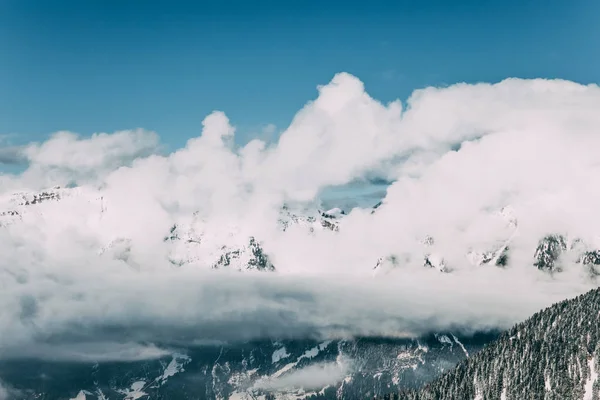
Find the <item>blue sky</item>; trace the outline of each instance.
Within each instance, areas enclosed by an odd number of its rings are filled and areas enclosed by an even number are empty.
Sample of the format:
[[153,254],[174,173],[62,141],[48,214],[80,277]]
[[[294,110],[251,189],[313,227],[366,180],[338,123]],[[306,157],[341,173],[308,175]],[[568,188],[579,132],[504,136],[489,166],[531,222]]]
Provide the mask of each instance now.
[[316,85],[327,83],[336,72],[346,71],[359,76],[372,96],[385,102],[398,98],[405,99],[416,88],[460,82],[497,81],[507,77],[559,77],[587,83],[600,81],[600,54],[597,50],[600,33],[596,18],[600,13],[600,3],[586,0],[562,1],[374,1],[370,2],[260,1],[200,1],[196,2],[160,1],[65,1],[5,0],[0,3],[0,134],[8,135],[13,145],[42,139],[56,130],[69,130],[88,135],[94,132],[142,127],[157,131],[170,149],[182,146],[188,138],[199,134],[202,118],[215,109],[224,110],[238,129],[238,139],[242,144],[271,122],[282,130],[304,103],[316,96]]

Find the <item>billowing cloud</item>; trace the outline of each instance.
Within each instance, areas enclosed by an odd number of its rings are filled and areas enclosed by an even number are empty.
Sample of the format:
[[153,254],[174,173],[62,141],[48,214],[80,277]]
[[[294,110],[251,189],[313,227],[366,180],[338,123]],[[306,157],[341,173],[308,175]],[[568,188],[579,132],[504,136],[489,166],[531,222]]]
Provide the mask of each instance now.
[[137,158],[144,157],[157,152],[159,143],[158,134],[139,129],[115,132],[111,134],[103,133],[94,134],[90,137],[85,139],[74,133],[65,131],[58,132],[52,135],[50,139],[42,143],[32,143],[19,149],[10,156],[15,161],[25,160],[30,166],[21,178],[25,185],[38,188],[50,185],[52,181],[57,181],[80,184],[93,182],[118,168],[129,164]]
[[[69,343],[74,358],[94,357],[99,346],[110,343],[116,357],[156,356],[160,349],[141,348],[134,355],[118,353],[123,343],[155,343],[167,346],[204,341],[304,336],[329,337],[360,335],[410,336],[433,330],[505,328],[550,303],[582,292],[595,285],[581,265],[565,259],[563,272],[550,276],[532,266],[534,249],[542,235],[563,233],[573,244],[577,238],[590,249],[599,249],[600,166],[595,152],[600,146],[600,88],[557,80],[506,80],[496,84],[457,85],[416,91],[404,105],[399,101],[385,105],[370,97],[357,77],[341,73],[319,90],[318,97],[301,109],[275,144],[256,139],[239,149],[234,143],[235,129],[224,113],[215,112],[205,118],[200,136],[170,154],[158,154],[158,136],[144,131],[126,131],[83,138],[71,133],[57,133],[46,142],[24,146],[29,168],[21,174],[1,176],[2,208],[0,279],[0,357],[15,357],[25,347],[40,357]],[[339,222],[339,231],[319,230],[313,232],[298,226],[282,231],[278,225],[282,205],[304,208],[318,204],[321,193],[332,186],[380,179],[391,182],[376,213],[356,207]],[[271,274],[241,274],[209,269],[221,252],[247,245],[250,235],[258,240],[278,271]],[[510,245],[510,260],[504,268],[469,263],[468,254],[493,250]],[[40,202],[15,191],[75,183],[78,188],[54,190],[61,199]],[[453,273],[445,274],[423,267],[424,253],[442,257]],[[173,226],[182,227],[178,233],[194,240],[181,239],[179,249],[165,238]],[[172,260],[175,249],[191,261],[182,265]],[[381,256],[391,265],[374,273],[373,268]],[[424,245],[426,236],[435,239]]]

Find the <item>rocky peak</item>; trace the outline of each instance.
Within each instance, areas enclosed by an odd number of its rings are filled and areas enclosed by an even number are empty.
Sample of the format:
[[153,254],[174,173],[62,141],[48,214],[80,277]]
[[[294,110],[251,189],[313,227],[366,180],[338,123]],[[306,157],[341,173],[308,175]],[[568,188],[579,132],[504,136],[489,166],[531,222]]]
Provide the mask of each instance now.
[[452,270],[447,264],[443,258],[438,255],[434,254],[426,254],[424,257],[424,266],[429,268],[433,268],[445,273],[451,272]]
[[194,214],[193,218],[187,222],[173,224],[162,240],[169,246],[169,261],[177,267],[191,264],[204,265],[208,264],[213,269],[227,268],[242,271],[250,270],[265,271],[275,271],[274,266],[259,240],[254,236],[244,237],[238,226],[215,226],[198,219],[198,215]]
[[562,268],[559,263],[559,258],[567,249],[567,240],[563,235],[557,234],[550,234],[541,239],[538,244],[534,254],[534,266],[541,270],[552,273],[556,272],[560,272]]
[[600,276],[600,250],[593,250],[591,251],[586,251],[581,254],[577,260],[577,264],[578,263],[582,264],[584,268],[586,268],[588,273],[590,277],[595,277]]
[[318,230],[328,230],[336,232],[339,231],[339,220],[343,218],[347,213],[339,208],[335,208],[327,211],[318,210],[314,211],[308,210],[300,210],[294,213],[286,204],[281,208],[278,223],[282,231],[286,231],[293,226],[305,227],[311,234]]
[[510,249],[508,244],[502,244],[498,249],[494,250],[479,252],[471,250],[467,254],[467,258],[471,264],[476,266],[487,265],[493,265],[499,267],[503,267],[507,266],[509,257],[509,249]]
[[232,249],[222,248],[225,252],[220,256],[218,261],[211,268],[216,269],[235,266],[239,270],[273,271],[275,271],[275,267],[266,253],[260,244],[252,235],[248,240],[248,244],[240,248]]
[[25,202],[20,204],[22,205],[28,205],[37,204],[45,201],[54,200],[60,200],[60,194],[55,192],[42,192],[38,194],[34,194],[32,200],[26,199],[23,201]]
[[578,261],[584,265],[600,265],[600,250],[595,250],[591,251],[587,251],[583,253],[580,257]]
[[381,201],[380,201],[372,207],[371,215],[372,214],[374,214],[378,208],[382,206],[383,202]]
[[16,193],[11,196],[10,203],[14,204],[18,206],[28,206],[38,204],[49,201],[57,201],[61,199],[63,192],[71,190],[69,189],[63,189],[59,186],[55,186],[55,187],[38,192],[37,193],[25,192]]
[[[423,261],[423,266],[430,268],[434,268],[442,272],[450,272],[451,270],[442,256],[439,255],[426,250]],[[420,243],[428,249],[435,245],[435,239],[431,236],[427,235]]]

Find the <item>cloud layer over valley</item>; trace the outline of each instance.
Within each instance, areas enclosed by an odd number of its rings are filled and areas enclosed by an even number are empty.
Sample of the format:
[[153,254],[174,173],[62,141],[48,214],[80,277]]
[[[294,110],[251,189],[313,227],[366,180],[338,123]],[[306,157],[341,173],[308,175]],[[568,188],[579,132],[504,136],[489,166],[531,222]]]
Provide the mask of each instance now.
[[[255,139],[240,149],[234,143],[235,129],[222,111],[204,118],[201,134],[173,153],[163,155],[158,134],[143,129],[82,137],[68,132],[57,132],[45,142],[5,150],[2,158],[27,162],[24,173],[0,175],[0,303],[0,357],[56,357],[52,348],[62,348],[69,358],[86,360],[99,343],[112,343],[116,360],[160,356],[161,350],[152,346],[121,352],[123,343],[159,343],[163,346],[276,337],[340,337],[356,335],[411,336],[430,331],[506,328],[552,302],[584,292],[595,285],[594,267],[585,268],[579,255],[600,250],[600,161],[600,88],[566,81],[509,79],[496,84],[461,84],[415,91],[405,104],[399,101],[384,105],[370,97],[357,77],[339,73],[298,114],[273,145]],[[329,219],[336,227],[319,229],[319,219],[297,218],[312,213],[325,189],[375,177],[391,181],[381,207],[347,210],[345,215]],[[556,268],[535,268],[534,254],[541,238],[555,234],[566,240]],[[241,273],[226,267],[243,261],[242,249],[262,262],[267,258],[275,271]],[[509,259],[497,264],[482,260],[489,255],[497,261],[510,247]]]

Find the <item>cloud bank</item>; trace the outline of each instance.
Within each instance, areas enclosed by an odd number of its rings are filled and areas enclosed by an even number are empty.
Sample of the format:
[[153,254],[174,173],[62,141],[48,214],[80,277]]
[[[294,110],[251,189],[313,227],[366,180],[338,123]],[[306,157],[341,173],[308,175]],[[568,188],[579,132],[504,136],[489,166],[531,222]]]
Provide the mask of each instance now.
[[[100,344],[113,343],[117,360],[123,343],[159,343],[169,346],[208,340],[238,341],[264,337],[381,335],[409,337],[433,330],[505,328],[554,301],[581,293],[594,285],[575,263],[566,262],[563,273],[550,277],[531,265],[537,240],[550,233],[563,233],[597,249],[600,223],[600,166],[596,154],[600,144],[600,88],[566,81],[509,79],[496,84],[461,84],[415,91],[408,101],[382,104],[369,96],[360,80],[343,72],[318,89],[318,97],[299,111],[277,142],[269,144],[257,139],[240,148],[234,144],[235,129],[222,111],[205,117],[200,135],[172,154],[162,154],[158,135],[142,130],[101,133],[85,139],[69,132],[58,132],[45,142],[28,144],[17,153],[29,163],[23,174],[0,176],[3,214],[0,232],[0,302],[0,357],[51,356],[50,347],[76,343],[73,359],[85,359],[80,349],[87,346],[92,355]],[[378,210],[355,208],[339,222],[339,231],[309,232],[298,227],[282,232],[278,224],[282,205],[301,208],[317,204],[324,190],[332,186],[373,179],[392,181]],[[210,250],[183,266],[170,263],[171,245],[163,239],[175,224],[200,233],[199,246],[238,245],[250,236],[256,237],[278,270],[271,274],[243,274],[211,270]],[[506,268],[469,264],[466,254],[495,248],[510,238],[511,257]],[[423,252],[441,253],[452,271],[451,275],[423,267]],[[77,187],[58,190],[61,198],[40,202],[31,196],[57,184]],[[393,254],[395,267],[372,276],[376,260]],[[161,354],[152,346],[125,354],[123,358]],[[421,241],[428,236],[436,241],[425,250]]]

